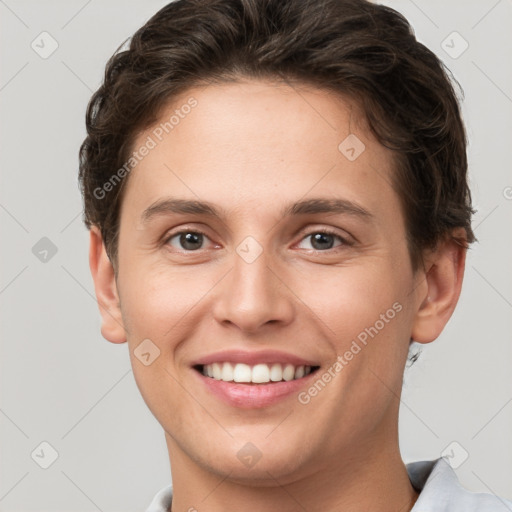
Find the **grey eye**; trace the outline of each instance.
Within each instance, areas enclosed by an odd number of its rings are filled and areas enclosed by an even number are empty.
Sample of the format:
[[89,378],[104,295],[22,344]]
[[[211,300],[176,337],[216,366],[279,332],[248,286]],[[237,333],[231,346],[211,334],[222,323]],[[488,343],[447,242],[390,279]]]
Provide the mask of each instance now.
[[[190,231],[182,231],[171,236],[167,241],[170,245],[178,249],[184,249],[188,251],[192,251],[200,249],[202,247],[205,235],[202,233]],[[178,246],[172,243],[173,238],[178,240]]]

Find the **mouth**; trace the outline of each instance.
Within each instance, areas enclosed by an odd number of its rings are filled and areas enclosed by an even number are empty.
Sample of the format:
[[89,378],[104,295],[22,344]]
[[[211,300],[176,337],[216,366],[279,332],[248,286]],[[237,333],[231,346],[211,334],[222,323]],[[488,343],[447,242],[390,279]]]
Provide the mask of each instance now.
[[197,364],[192,367],[200,382],[210,397],[219,400],[230,407],[241,409],[257,409],[266,408],[289,399],[297,398],[300,392],[306,388],[315,377],[320,367],[312,365],[284,363],[261,363],[251,364],[227,361],[204,364]]
[[229,382],[250,385],[259,385],[300,380],[317,371],[319,366],[274,363],[268,364],[264,363],[260,363],[253,365],[243,363],[223,362],[215,362],[215,363],[200,365],[195,365],[193,368],[204,376],[217,381]]

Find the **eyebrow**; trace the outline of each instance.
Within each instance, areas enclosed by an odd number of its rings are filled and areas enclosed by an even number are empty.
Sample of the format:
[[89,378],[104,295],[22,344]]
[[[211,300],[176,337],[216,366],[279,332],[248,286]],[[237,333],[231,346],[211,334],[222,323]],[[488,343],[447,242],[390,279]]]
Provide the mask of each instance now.
[[[312,198],[312,199],[298,201],[285,206],[281,211],[281,218],[297,215],[306,214],[343,214],[370,219],[374,216],[367,210],[360,205],[349,200],[343,199]],[[214,218],[225,219],[227,216],[225,209],[219,209],[211,203],[206,201],[180,199],[176,198],[165,198],[157,201],[144,210],[141,216],[142,223],[148,223],[152,218],[173,213],[178,214],[190,214],[203,215]]]

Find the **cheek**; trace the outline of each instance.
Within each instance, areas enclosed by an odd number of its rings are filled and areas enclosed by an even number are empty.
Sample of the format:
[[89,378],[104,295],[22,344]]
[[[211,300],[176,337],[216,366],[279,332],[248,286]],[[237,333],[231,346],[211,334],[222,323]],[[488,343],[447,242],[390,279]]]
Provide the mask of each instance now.
[[[122,285],[120,289],[121,309],[124,323],[128,331],[127,336],[131,362],[135,381],[146,404],[158,421],[165,425],[172,424],[173,415],[186,405],[186,395],[179,383],[179,374],[176,364],[176,354],[182,340],[188,339],[193,331],[194,325],[193,319],[197,304],[208,290],[207,283],[201,285],[200,280],[192,279],[183,273],[179,274],[171,272],[169,268],[163,269],[153,268],[147,265],[125,266],[126,272],[122,273],[120,268],[119,278]],[[141,355],[149,352],[147,358]]]
[[170,267],[158,268],[149,266],[133,265],[124,277],[120,275],[123,285],[120,291],[123,317],[128,327],[129,332],[128,336],[134,343],[136,338],[144,337],[152,339],[157,343],[165,341],[166,348],[179,332],[185,329],[195,308],[212,287],[214,282],[189,267],[175,272]]
[[360,266],[328,268],[316,274],[314,280],[304,284],[298,294],[321,321],[316,321],[316,326],[321,326],[331,349],[333,365],[338,362],[337,367],[331,367],[332,373],[336,375],[333,392],[344,399],[338,401],[341,415],[345,407],[356,411],[360,404],[371,400],[385,408],[393,396],[388,388],[399,390],[408,349],[411,320],[411,312],[406,304],[411,282],[404,267],[396,266],[392,259],[384,260],[379,257]]
[[[336,342],[340,349],[349,340],[354,338],[376,324],[379,331],[384,331],[384,327],[390,325],[395,318],[399,317],[396,310],[401,308],[397,305],[393,308],[394,303],[402,303],[406,284],[402,276],[393,274],[381,261],[376,259],[372,264],[365,264],[342,267],[321,267],[306,281],[297,281],[294,286],[294,290],[300,290],[297,294],[305,304],[327,328],[328,337]],[[383,321],[380,315],[384,315]]]

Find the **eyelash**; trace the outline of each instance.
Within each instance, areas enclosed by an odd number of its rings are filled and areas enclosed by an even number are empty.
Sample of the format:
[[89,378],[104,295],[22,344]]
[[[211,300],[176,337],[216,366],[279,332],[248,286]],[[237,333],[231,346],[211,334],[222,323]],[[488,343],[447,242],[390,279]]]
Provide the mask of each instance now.
[[[335,247],[325,250],[311,249],[309,250],[318,253],[327,253],[335,251],[341,249],[345,246],[354,245],[336,232],[327,228],[323,229],[314,230],[306,234],[302,237],[301,241],[315,234],[320,234],[329,235],[339,239],[342,245]],[[194,229],[183,229],[165,237],[163,244],[168,245],[170,240],[179,235],[189,233],[199,234],[209,239],[207,234],[200,230]],[[196,250],[184,250],[180,252],[190,253],[194,254],[200,251],[201,249]]]

